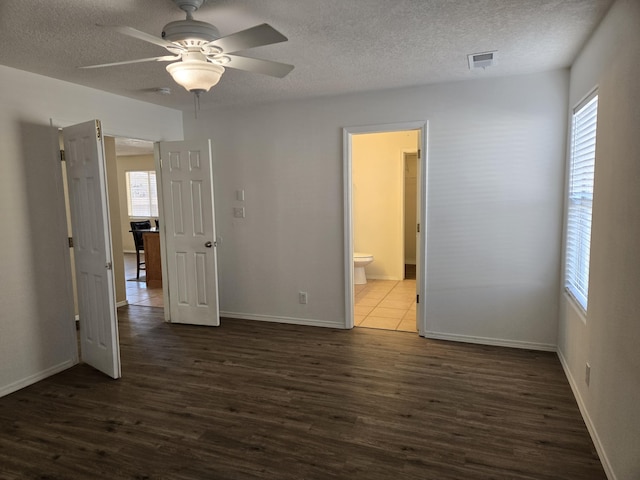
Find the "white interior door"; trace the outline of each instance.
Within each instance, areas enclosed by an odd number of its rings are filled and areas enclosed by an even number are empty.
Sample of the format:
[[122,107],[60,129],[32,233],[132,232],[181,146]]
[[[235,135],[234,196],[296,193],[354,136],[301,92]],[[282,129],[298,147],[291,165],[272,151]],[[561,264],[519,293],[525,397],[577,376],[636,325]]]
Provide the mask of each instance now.
[[82,360],[86,363],[114,378],[121,377],[121,371],[113,270],[112,265],[112,253],[103,141],[99,120],[95,120],[63,129],[75,258]]
[[218,299],[216,246],[211,146],[210,139],[196,141],[160,142],[158,150],[160,156],[162,201],[166,257],[166,268],[169,297],[169,321],[176,323],[216,326],[220,325]]

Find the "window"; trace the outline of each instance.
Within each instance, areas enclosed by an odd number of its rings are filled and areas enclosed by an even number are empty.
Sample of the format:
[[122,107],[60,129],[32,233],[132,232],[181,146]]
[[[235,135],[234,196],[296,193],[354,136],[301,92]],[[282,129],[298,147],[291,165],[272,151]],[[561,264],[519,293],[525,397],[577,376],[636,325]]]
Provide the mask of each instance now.
[[128,212],[129,217],[158,217],[158,208],[156,178],[156,171],[128,171],[126,174],[127,200]]
[[574,110],[572,119],[568,193],[568,205],[566,235],[565,266],[565,286],[568,291],[586,311],[587,306],[592,212],[595,160],[598,97],[595,92]]

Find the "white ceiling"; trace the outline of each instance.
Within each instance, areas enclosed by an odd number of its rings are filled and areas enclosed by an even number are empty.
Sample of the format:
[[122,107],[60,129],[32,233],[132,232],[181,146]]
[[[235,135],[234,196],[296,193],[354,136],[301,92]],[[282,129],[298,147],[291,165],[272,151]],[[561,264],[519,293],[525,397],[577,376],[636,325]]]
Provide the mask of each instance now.
[[[195,15],[195,19],[212,23],[225,35],[266,22],[287,36],[288,42],[252,49],[242,54],[293,64],[297,67],[284,79],[228,69],[217,86],[201,97],[201,109],[222,105],[240,105],[463,80],[471,78],[525,74],[570,66],[580,48],[608,9],[613,0],[209,0]],[[166,63],[154,62],[82,71],[79,66],[166,55],[164,48],[100,28],[96,24],[125,25],[159,36],[165,23],[184,18],[184,14],[169,0],[1,0],[0,5],[0,64],[56,78],[156,104],[187,110],[193,109],[193,97],[173,82],[165,69]],[[467,54],[498,50],[498,65],[485,70],[468,70]],[[170,86],[171,95],[159,95],[152,90]]]

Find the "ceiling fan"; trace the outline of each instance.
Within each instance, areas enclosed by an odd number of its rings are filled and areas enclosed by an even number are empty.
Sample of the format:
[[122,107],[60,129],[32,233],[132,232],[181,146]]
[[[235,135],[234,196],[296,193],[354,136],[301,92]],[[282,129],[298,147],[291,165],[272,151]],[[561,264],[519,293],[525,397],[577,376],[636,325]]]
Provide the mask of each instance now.
[[174,80],[197,97],[218,83],[226,67],[283,78],[295,67],[287,64],[237,55],[236,52],[256,47],[283,42],[289,39],[266,23],[222,37],[216,27],[206,22],[194,20],[193,15],[207,0],[172,0],[186,15],[186,19],[171,22],[164,26],[161,38],[146,33],[127,26],[115,26],[99,25],[131,37],[161,46],[167,49],[172,55],[80,67],[86,69],[99,68],[153,61],[172,62],[166,68]]

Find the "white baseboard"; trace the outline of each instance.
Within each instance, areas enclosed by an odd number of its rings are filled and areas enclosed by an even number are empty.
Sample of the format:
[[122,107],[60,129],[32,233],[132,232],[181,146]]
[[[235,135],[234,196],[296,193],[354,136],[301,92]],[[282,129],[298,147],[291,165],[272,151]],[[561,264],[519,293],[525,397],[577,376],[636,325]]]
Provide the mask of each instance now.
[[557,354],[578,405],[579,409],[595,447],[606,475],[609,480],[618,480],[611,466],[601,441],[600,440],[581,395],[576,382],[572,375],[567,362],[559,348]]
[[486,337],[479,337],[455,334],[448,334],[426,331],[425,336],[426,338],[459,342],[506,347],[532,350],[556,352],[558,347],[554,344],[550,344],[530,342]]
[[367,279],[378,280],[386,280],[401,281],[404,279],[392,276],[376,275],[365,274]]
[[59,364],[53,366],[35,374],[29,376],[5,386],[0,388],[0,397],[5,396],[35,383],[69,368],[76,364],[72,358]]
[[117,308],[128,305],[129,304],[128,300],[124,299],[126,300],[121,301],[116,303],[116,308]]
[[331,328],[345,329],[345,324],[332,321],[290,317],[280,317],[265,315],[260,315],[244,313],[221,311],[220,313],[220,317],[261,321],[279,323]]

